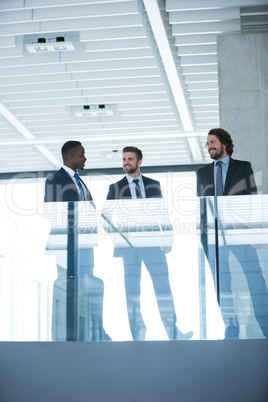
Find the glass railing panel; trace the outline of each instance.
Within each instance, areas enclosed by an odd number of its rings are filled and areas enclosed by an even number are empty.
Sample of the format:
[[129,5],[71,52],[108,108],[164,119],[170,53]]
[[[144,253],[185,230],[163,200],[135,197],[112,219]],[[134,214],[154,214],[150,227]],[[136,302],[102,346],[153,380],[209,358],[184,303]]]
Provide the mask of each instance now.
[[206,339],[210,340],[217,339],[224,339],[225,335],[225,328],[219,304],[220,297],[217,282],[216,252],[217,245],[215,233],[215,214],[214,197],[201,197],[198,199],[197,220],[197,224],[199,239],[199,283],[200,305],[200,339]]
[[[25,341],[127,341],[133,340],[214,339],[235,338],[237,333],[240,338],[263,338],[266,330],[267,312],[268,249],[267,245],[268,217],[267,196],[222,197],[218,200],[219,288],[219,307],[215,273],[215,218],[213,198],[179,197],[170,204],[161,199],[107,201],[101,209],[89,202],[69,203],[45,203],[42,211],[30,216],[16,213],[5,207],[1,208],[0,275],[0,340]],[[226,272],[221,271],[226,263],[221,252],[228,250],[231,284],[231,293],[226,291]],[[140,281],[141,292],[131,294],[132,284]],[[236,247],[245,258],[239,261],[232,252]],[[130,278],[125,275],[124,260],[126,265],[131,265]],[[129,287],[126,295],[126,281]],[[234,307],[229,303],[234,300]]]
[[268,336],[268,295],[267,290],[268,266],[268,195],[244,195],[240,196],[219,197],[218,204],[219,228],[219,249],[221,304],[222,315],[225,323],[226,331],[226,337],[243,339],[250,338],[262,338]]

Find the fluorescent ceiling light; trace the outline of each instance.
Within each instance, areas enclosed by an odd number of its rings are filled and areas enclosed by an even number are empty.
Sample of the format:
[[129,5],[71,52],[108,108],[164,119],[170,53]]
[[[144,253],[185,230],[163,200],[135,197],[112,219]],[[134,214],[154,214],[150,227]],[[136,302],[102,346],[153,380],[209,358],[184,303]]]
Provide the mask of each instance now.
[[78,109],[74,112],[77,118],[78,117],[97,117],[108,116],[112,116],[114,115],[113,110],[112,110],[110,105],[87,105],[82,108],[83,109]]
[[52,52],[67,51],[71,51],[75,50],[75,48],[72,42],[58,41],[56,42],[35,43],[25,45],[27,49],[30,53],[41,53]]

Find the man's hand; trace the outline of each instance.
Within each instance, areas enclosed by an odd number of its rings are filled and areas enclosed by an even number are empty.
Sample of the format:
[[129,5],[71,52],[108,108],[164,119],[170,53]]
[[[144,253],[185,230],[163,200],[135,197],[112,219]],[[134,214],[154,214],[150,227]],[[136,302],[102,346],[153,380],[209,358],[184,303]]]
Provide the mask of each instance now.
[[171,253],[172,247],[173,246],[163,246],[165,247],[161,247],[161,250],[165,252],[165,254],[169,253],[170,251]]

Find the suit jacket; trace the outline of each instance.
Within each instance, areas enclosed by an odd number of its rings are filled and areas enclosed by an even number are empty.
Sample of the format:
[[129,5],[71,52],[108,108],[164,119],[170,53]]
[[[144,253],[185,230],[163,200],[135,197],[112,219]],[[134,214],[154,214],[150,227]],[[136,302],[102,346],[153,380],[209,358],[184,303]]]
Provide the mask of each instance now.
[[[257,194],[257,189],[252,168],[250,162],[237,160],[230,158],[230,160],[225,183],[225,187],[223,195],[236,195]],[[215,191],[214,180],[214,162],[204,167],[199,169],[197,175],[197,196],[214,196]]]
[[[106,200],[122,199],[132,199],[128,181],[126,177],[115,183],[110,185],[108,193]],[[163,198],[160,184],[158,181],[148,178],[142,175],[145,190],[146,198]],[[138,249],[134,249],[115,247],[114,252],[114,257],[120,257],[127,256],[131,259],[131,253],[136,251]]]
[[[124,177],[124,178],[115,183],[110,185],[109,188],[108,194],[106,198],[107,200],[120,199],[132,199],[128,181],[126,177]],[[162,193],[161,189],[160,184],[158,181],[148,178],[142,175],[142,177],[145,189],[146,198],[162,198]]]
[[[61,168],[61,169],[46,179],[45,186],[45,193],[44,202],[60,202],[77,201],[81,201],[81,197],[78,189],[72,178],[70,176],[65,170],[66,169]],[[83,183],[86,190],[86,196],[87,200],[92,201],[92,197],[90,192],[87,188],[85,184],[81,179]]]

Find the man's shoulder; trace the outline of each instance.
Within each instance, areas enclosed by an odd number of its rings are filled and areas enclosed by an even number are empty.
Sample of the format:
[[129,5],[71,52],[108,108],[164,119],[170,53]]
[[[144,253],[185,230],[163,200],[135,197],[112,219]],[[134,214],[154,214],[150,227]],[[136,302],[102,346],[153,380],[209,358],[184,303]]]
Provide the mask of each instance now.
[[241,165],[241,166],[244,165],[244,166],[247,165],[251,165],[251,163],[249,161],[241,160],[230,158],[230,164]]
[[201,174],[206,172],[212,168],[213,167],[213,163],[215,162],[213,162],[208,164],[204,166],[203,166],[198,169],[198,173],[202,173]]
[[156,184],[160,185],[160,182],[156,180],[143,175],[142,176],[143,182],[146,183]]
[[127,181],[126,177],[124,175],[124,177],[116,182],[111,184],[110,187],[117,186],[115,187],[122,185],[124,185]]
[[47,181],[54,181],[61,180],[66,177],[69,177],[66,175],[68,175],[63,168],[60,168],[59,170],[53,173],[47,177]]

